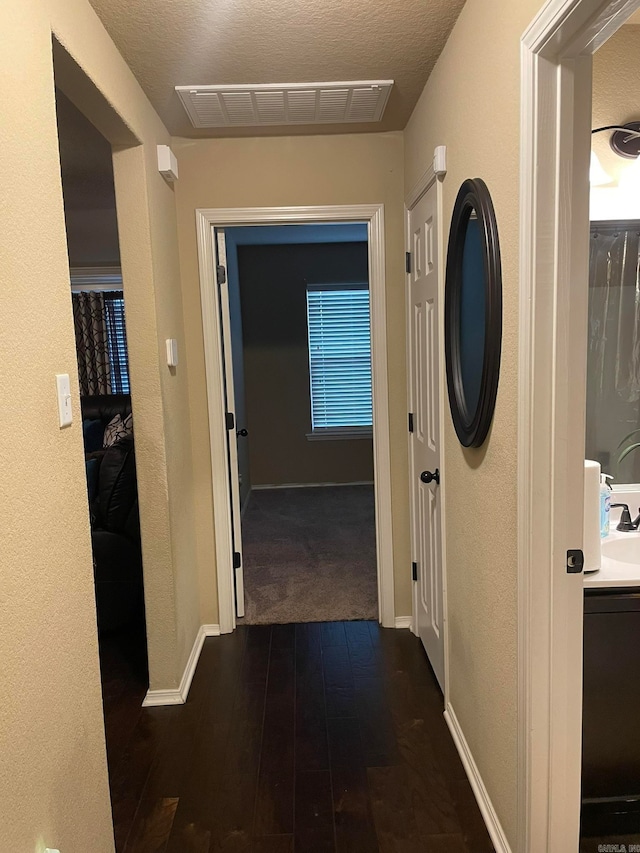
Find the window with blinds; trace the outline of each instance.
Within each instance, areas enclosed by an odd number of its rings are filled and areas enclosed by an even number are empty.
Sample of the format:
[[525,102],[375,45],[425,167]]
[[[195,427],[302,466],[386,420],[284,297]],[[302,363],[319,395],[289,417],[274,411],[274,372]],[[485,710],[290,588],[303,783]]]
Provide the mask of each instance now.
[[129,394],[130,390],[126,330],[124,307],[124,300],[121,292],[104,292],[105,317],[107,329],[107,335],[112,391],[117,394]]
[[372,425],[372,405],[370,303],[368,285],[364,284],[312,285],[307,286],[307,305],[312,433],[348,431],[370,433]]

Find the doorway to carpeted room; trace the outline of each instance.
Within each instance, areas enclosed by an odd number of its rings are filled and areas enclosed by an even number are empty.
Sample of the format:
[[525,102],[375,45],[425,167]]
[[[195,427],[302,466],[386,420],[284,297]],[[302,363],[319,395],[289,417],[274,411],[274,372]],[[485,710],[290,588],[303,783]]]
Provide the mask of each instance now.
[[245,583],[245,624],[280,624],[284,623],[378,619],[375,517],[373,485],[341,485],[335,486],[254,490],[243,518],[244,579]]

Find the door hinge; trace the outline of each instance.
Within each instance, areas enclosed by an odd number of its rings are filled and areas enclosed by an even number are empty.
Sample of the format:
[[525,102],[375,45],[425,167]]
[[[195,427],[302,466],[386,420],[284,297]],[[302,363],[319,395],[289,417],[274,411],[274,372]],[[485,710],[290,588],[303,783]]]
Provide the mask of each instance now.
[[584,555],[581,549],[567,550],[567,561],[566,565],[567,573],[581,573],[584,566]]
[[408,413],[408,431],[411,433],[415,432],[414,431],[414,414],[412,413]]
[[415,562],[412,562],[412,577],[413,581],[417,581],[418,580],[417,569],[417,562],[413,561]]
[[233,569],[237,569],[241,567],[241,556],[240,552],[234,552],[233,559]]
[[217,280],[218,284],[223,284],[227,281],[225,267],[222,265],[218,265],[216,269],[217,276]]
[[235,420],[234,413],[230,412],[226,412],[226,426],[227,430],[232,431],[235,427]]
[[407,274],[411,273],[411,253],[406,251],[405,256],[405,266],[406,272]]

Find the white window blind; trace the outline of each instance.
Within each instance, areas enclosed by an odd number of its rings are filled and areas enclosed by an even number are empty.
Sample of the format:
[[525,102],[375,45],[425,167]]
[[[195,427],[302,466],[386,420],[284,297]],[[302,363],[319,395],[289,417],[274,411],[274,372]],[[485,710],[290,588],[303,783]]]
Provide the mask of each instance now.
[[372,426],[371,351],[370,328],[370,305],[368,285],[364,284],[312,285],[307,286],[307,307],[310,373],[312,431],[368,427]]
[[130,390],[124,300],[122,294],[117,292],[107,292],[104,296],[104,303],[105,309],[112,392],[119,394],[129,394]]

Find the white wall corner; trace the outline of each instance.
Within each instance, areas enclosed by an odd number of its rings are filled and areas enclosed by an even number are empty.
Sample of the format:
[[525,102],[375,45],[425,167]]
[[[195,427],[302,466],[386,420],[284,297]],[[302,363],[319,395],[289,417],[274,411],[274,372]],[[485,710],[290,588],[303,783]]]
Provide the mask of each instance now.
[[446,175],[447,169],[447,149],[445,145],[435,146],[433,160],[433,171],[437,177],[442,178]]
[[444,716],[463,765],[489,834],[497,853],[512,853],[508,842],[470,749],[451,704],[447,703]]
[[192,680],[194,675],[204,642],[207,637],[216,637],[221,635],[220,626],[215,624],[202,624],[198,631],[188,660],[178,688],[170,689],[148,690],[142,704],[143,707],[149,707],[184,704],[187,699]]

